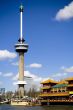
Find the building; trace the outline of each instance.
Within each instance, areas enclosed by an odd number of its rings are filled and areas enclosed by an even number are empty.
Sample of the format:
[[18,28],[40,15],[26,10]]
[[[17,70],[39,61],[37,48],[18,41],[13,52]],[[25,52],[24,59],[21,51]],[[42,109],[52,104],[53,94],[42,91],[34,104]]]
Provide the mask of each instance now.
[[67,79],[59,81],[58,82],[50,79],[46,80],[42,82],[41,83],[42,87],[41,85],[41,91],[40,95],[39,95],[42,100],[41,99],[41,103],[43,103],[47,104],[49,101],[49,103],[52,102],[50,103],[58,102],[62,103],[63,102],[73,102],[73,78],[67,78]]
[[22,23],[23,25],[22,21],[23,15],[22,17],[23,13],[23,7],[21,4],[20,9],[20,37],[17,43],[16,45],[15,43],[15,49],[16,51],[19,55],[19,78],[17,79],[19,79],[17,84],[18,84],[19,98],[23,98],[24,96],[24,85],[26,84],[24,80],[24,53],[26,53],[28,49],[28,44],[26,44],[24,38],[23,39],[23,34],[22,30],[23,32],[22,28],[23,30],[22,26],[23,28]]

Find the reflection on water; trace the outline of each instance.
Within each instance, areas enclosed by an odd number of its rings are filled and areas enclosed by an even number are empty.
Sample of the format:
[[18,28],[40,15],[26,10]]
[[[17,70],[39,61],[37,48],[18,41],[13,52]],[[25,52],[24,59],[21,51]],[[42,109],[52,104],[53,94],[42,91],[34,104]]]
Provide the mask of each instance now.
[[38,106],[30,107],[18,106],[4,105],[0,105],[0,110],[73,110],[73,106],[71,105],[72,106],[68,105],[70,106],[65,105],[61,106],[63,105],[57,105],[43,106]]

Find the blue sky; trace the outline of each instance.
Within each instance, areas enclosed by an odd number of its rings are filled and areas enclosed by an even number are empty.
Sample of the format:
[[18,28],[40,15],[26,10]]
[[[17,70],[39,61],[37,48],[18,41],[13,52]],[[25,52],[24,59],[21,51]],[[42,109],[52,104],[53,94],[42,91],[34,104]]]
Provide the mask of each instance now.
[[[16,82],[18,71],[18,59],[19,59],[18,55],[15,51],[15,50],[14,46],[20,36],[20,18],[19,7],[21,3],[22,3],[24,7],[23,20],[23,36],[26,41],[29,45],[29,47],[28,51],[25,55],[25,73],[24,75],[28,76],[32,76],[33,78],[32,84],[37,84],[42,80],[47,78],[51,78],[57,80],[68,77],[72,77],[73,75],[73,28],[73,4],[72,0],[0,0],[0,47],[0,87],[5,87],[7,91],[8,90],[15,90],[17,86],[14,85]],[[30,78],[27,82],[26,89],[28,85],[28,89],[29,87],[29,83],[31,79]]]

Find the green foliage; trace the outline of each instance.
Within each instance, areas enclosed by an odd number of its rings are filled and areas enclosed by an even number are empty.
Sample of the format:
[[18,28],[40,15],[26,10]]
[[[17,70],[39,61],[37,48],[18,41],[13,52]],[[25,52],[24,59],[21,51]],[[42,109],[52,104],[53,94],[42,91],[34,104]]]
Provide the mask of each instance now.
[[38,96],[40,92],[41,91],[37,91],[36,87],[35,89],[36,86],[33,86],[32,89],[31,87],[27,93],[27,96],[31,97],[35,97],[33,98],[37,97],[38,97]]
[[8,91],[5,93],[5,97],[8,99],[11,99],[12,97],[13,92],[12,91]]

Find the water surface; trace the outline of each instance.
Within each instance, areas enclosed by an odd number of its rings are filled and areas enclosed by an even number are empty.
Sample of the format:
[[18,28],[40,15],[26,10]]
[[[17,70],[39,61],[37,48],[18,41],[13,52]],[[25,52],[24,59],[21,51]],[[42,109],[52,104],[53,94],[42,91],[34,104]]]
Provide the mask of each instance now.
[[71,105],[67,106],[69,105],[57,105],[43,106],[38,106],[30,107],[18,106],[4,105],[0,105],[0,110],[73,110],[73,106]]

